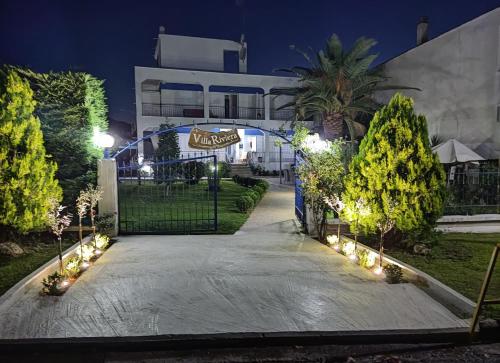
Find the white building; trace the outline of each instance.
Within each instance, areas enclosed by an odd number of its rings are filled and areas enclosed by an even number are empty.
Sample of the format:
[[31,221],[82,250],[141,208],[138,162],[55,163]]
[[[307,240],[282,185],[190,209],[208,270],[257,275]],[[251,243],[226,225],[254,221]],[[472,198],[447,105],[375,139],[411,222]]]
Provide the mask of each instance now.
[[[449,31],[433,39],[427,41],[427,21],[423,18],[417,27],[417,46],[386,62],[384,66],[386,75],[390,77],[389,83],[417,87],[422,91],[406,91],[402,92],[414,99],[416,111],[426,116],[430,135],[439,135],[443,140],[455,138],[468,146],[487,159],[498,159],[500,151],[500,7]],[[393,92],[382,95],[383,101],[387,101]]]
[[[231,123],[238,123],[248,126],[236,126],[242,141],[225,149],[216,151],[220,159],[235,163],[247,162],[248,158],[253,158],[253,162],[261,162],[265,168],[271,171],[278,170],[279,147],[275,146],[276,137],[251,127],[258,127],[268,130],[290,129],[290,122],[294,116],[294,109],[276,110],[279,106],[290,101],[285,97],[263,96],[276,87],[289,87],[297,84],[297,78],[262,75],[247,74],[247,45],[243,38],[240,42],[165,34],[165,29],[161,26],[154,54],[158,66],[154,68],[135,66],[135,77],[137,134],[138,138],[145,136],[159,129],[160,125],[166,123],[177,126],[189,125],[179,133],[179,142],[183,156],[200,154],[200,150],[191,149],[187,146],[190,127],[194,126],[207,130],[232,128]],[[293,154],[289,145],[282,145],[282,160],[289,164],[292,160]],[[152,153],[151,145],[139,143],[139,155],[147,156]],[[156,142],[153,137],[152,142],[154,148]]]

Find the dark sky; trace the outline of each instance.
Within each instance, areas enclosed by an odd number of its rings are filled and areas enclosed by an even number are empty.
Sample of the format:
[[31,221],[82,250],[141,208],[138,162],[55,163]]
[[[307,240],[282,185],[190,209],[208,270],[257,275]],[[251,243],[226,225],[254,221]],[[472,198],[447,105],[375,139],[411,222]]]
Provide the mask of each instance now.
[[40,1],[0,0],[0,62],[28,66],[37,71],[62,70],[85,71],[105,80],[111,118],[132,122],[135,118],[133,65],[154,66],[153,51],[159,25],[164,25],[168,33],[173,34],[239,40],[241,33],[245,33],[248,44],[248,73],[271,74],[273,69],[301,63],[302,59],[288,47],[291,43],[304,48],[320,49],[332,33],[338,33],[344,44],[348,45],[359,36],[373,37],[379,42],[375,50],[380,53],[379,62],[390,58],[415,45],[416,23],[421,15],[428,15],[430,22],[430,36],[433,37],[499,6],[500,0],[459,1],[455,0],[372,0],[344,1],[328,0],[322,1],[274,0],[206,0],[160,1],[138,0],[133,1],[89,0]]

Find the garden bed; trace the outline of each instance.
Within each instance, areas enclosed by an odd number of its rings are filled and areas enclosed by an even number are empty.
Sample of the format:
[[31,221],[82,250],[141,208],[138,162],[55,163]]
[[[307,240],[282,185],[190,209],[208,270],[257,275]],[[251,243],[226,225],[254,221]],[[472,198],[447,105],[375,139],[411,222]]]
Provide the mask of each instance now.
[[[19,245],[25,250],[25,254],[17,257],[9,257],[0,255],[0,297],[9,289],[26,276],[37,269],[48,261],[57,256],[58,252],[58,248],[54,242],[47,239],[43,239],[37,242],[28,242],[24,243],[18,242]],[[75,236],[67,235],[63,240],[63,249],[67,248],[75,243]]]

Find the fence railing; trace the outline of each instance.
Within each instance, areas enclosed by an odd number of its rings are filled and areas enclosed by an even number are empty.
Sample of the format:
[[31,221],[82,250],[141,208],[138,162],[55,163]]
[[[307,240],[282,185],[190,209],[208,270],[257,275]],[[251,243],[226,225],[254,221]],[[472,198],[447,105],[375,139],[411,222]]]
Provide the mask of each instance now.
[[152,116],[175,117],[183,117],[204,118],[204,105],[180,104],[164,104],[146,103],[142,103],[142,116]]
[[[255,163],[264,163],[266,160],[266,153],[268,156],[268,162],[280,162],[280,151],[255,152],[251,151],[253,152],[249,152],[248,159]],[[282,151],[281,155],[281,159],[282,163],[294,163],[294,155],[293,151]]]
[[272,120],[277,120],[290,121],[294,120],[295,116],[295,110],[291,108],[285,108],[280,110],[272,109],[270,110]]
[[262,120],[264,119],[264,108],[247,107],[227,108],[222,105],[212,105],[209,107],[210,111],[210,117],[213,118],[239,119]]
[[456,214],[473,214],[496,213],[500,213],[500,170],[469,170],[465,171],[454,172],[448,171],[446,179],[447,183],[447,196],[444,213],[447,215]]

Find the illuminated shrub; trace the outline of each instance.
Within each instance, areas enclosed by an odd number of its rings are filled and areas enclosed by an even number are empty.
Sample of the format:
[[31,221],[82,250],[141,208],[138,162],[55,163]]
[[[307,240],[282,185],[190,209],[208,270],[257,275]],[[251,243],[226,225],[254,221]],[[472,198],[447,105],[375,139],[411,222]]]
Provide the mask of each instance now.
[[80,271],[80,258],[76,257],[74,257],[67,260],[64,267],[64,275],[71,278],[77,276]]
[[375,265],[377,254],[371,251],[363,250],[359,250],[357,251],[357,255],[359,262],[360,266],[370,269]]
[[95,237],[95,244],[97,248],[102,250],[106,248],[109,244],[109,237],[104,235],[98,234]]
[[86,262],[90,261],[94,254],[94,251],[93,246],[89,245],[90,244],[85,244],[81,249],[77,249],[77,254],[81,260],[86,261]]
[[348,256],[351,255],[355,253],[356,247],[355,243],[351,241],[348,241],[343,243],[341,248],[343,253]]

